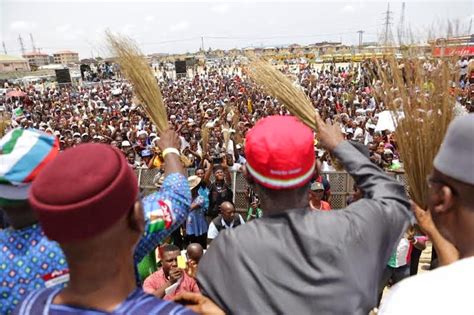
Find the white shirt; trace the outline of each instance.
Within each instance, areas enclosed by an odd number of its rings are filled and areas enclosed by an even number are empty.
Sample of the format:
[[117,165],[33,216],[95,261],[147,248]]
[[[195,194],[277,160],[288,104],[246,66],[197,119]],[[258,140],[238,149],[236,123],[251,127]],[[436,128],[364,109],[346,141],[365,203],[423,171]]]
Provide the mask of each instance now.
[[469,257],[461,260],[450,265],[433,270],[404,280],[392,288],[387,297],[383,299],[379,314],[391,315],[392,314],[428,314],[432,315],[439,314],[474,314],[474,300],[472,297],[472,279],[474,279],[474,257]]
[[[219,233],[218,229],[212,221],[209,226],[207,237],[209,239],[213,239],[217,237]],[[226,229],[233,228],[234,224],[234,220],[229,226],[224,220],[225,219],[221,219],[221,223]],[[238,214],[240,222],[241,225],[245,224],[245,222],[240,214]]]

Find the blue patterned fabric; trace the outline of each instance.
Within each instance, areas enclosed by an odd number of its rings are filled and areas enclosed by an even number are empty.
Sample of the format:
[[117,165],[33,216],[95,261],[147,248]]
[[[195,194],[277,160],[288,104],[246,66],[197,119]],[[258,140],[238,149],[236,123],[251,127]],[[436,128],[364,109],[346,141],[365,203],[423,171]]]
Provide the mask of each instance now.
[[[158,246],[162,240],[166,238],[185,221],[191,204],[191,193],[187,179],[183,174],[175,173],[166,177],[160,190],[145,197],[142,201],[145,217],[146,224],[145,228],[145,232],[135,250],[135,261],[140,262],[144,257]],[[159,221],[156,229],[156,221]]]
[[[14,230],[10,228],[0,231],[0,314],[9,314],[18,303],[29,293],[35,289],[44,288],[46,285],[47,276],[55,272],[67,270],[67,263],[61,250],[58,244],[47,239],[39,225],[36,224],[27,228],[18,230]],[[63,287],[64,283],[59,285]]]
[[[34,225],[25,229],[19,230],[8,229],[0,231],[0,314],[10,314],[19,301],[34,289],[44,288],[47,284],[42,277],[60,271],[67,270],[67,263],[63,254],[57,243],[48,240],[39,225]],[[171,232],[185,221],[190,206],[191,198],[189,186],[186,178],[181,174],[176,173],[167,176],[160,191],[143,198],[143,206],[145,214],[146,225],[145,232],[135,250],[135,267],[146,255],[157,247]],[[168,204],[170,212],[168,225],[161,230],[150,232],[151,221],[150,214],[159,207],[160,202]],[[53,286],[55,282],[47,282]]]
[[60,289],[55,289],[49,288],[34,292],[28,295],[22,303],[17,307],[13,313],[14,315],[33,314],[64,315],[68,314],[85,315],[125,314],[144,315],[162,314],[187,315],[191,315],[195,313],[178,304],[171,302],[159,299],[152,295],[144,293],[139,287],[131,293],[124,301],[111,312],[106,312],[94,309],[64,305],[51,304],[54,297],[59,293]]
[[190,211],[187,218],[186,227],[186,234],[189,235],[199,236],[205,234],[207,234],[208,226],[205,216],[205,207],[204,209],[205,200],[202,196],[198,196],[192,203],[193,205],[197,205],[198,207]]

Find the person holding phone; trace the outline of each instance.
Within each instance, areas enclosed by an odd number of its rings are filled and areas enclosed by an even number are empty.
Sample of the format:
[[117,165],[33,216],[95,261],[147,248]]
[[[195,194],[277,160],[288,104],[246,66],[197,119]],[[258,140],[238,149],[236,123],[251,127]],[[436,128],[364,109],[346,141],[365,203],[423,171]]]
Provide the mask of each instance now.
[[162,267],[157,271],[145,279],[143,287],[144,292],[155,295],[157,297],[166,300],[170,300],[180,293],[185,292],[201,293],[194,278],[188,276],[184,270],[178,267],[178,257],[181,255],[180,248],[175,245],[167,244],[161,248],[160,252]]

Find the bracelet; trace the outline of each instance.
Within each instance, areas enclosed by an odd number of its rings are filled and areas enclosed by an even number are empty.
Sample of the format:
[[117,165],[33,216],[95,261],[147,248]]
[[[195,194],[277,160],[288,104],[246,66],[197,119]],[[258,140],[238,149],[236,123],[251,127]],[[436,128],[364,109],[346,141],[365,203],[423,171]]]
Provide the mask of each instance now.
[[173,153],[179,156],[180,156],[180,153],[178,149],[171,147],[165,149],[162,151],[162,155],[164,159],[165,158],[167,154]]

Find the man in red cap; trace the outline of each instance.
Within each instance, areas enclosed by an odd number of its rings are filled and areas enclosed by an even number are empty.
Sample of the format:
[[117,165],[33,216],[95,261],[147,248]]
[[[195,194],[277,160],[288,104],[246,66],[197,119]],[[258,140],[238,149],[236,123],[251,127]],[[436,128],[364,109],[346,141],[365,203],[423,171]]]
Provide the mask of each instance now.
[[318,139],[323,147],[339,159],[356,182],[365,192],[365,198],[351,204],[348,208],[331,212],[308,211],[308,189],[315,165],[313,132],[294,117],[286,116],[273,116],[260,120],[246,136],[246,152],[247,163],[244,172],[260,198],[264,216],[245,225],[222,231],[202,259],[197,277],[202,292],[209,297],[227,313],[241,314],[367,314],[377,303],[378,285],[391,252],[407,225],[409,218],[409,206],[404,187],[386,174],[343,138],[339,126],[326,124],[317,115]]
[[[158,299],[136,287],[133,254],[139,240],[142,236],[164,228],[167,234],[184,220],[188,211],[173,212],[172,208],[180,206],[166,198],[151,198],[143,204],[146,213],[151,219],[145,232],[144,211],[138,197],[138,187],[137,178],[120,151],[114,147],[100,144],[84,144],[64,152],[48,165],[34,182],[30,192],[30,201],[32,208],[36,211],[44,232],[50,239],[58,242],[65,255],[69,267],[70,279],[68,286],[64,289],[48,288],[31,292],[17,307],[13,314],[64,314],[88,312],[100,313],[163,314],[175,313],[184,314],[193,314],[179,305]],[[178,181],[178,191],[182,192],[185,205],[189,207],[190,199],[189,189],[179,157],[179,138],[174,131],[168,130],[162,134],[159,144],[167,166],[166,171],[167,177],[181,176],[183,181]]]

